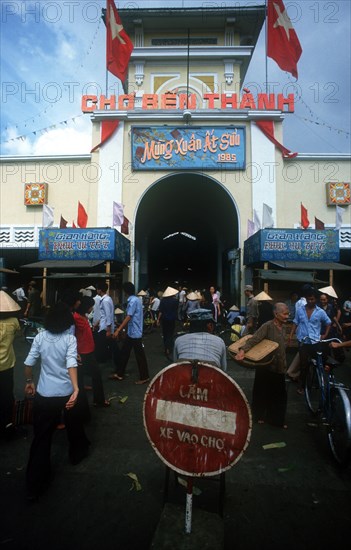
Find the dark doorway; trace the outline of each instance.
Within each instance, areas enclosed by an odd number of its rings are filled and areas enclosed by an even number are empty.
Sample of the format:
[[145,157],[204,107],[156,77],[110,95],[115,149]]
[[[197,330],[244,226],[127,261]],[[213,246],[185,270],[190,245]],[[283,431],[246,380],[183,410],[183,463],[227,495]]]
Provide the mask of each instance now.
[[234,202],[224,188],[214,180],[202,174],[182,172],[161,179],[149,189],[141,201],[137,212],[135,234],[135,248],[139,259],[136,277],[139,288],[150,286],[154,288],[161,288],[168,284],[187,284],[188,287],[201,288],[207,287],[211,284],[222,286],[223,277],[222,256],[224,251],[238,247],[238,220]]

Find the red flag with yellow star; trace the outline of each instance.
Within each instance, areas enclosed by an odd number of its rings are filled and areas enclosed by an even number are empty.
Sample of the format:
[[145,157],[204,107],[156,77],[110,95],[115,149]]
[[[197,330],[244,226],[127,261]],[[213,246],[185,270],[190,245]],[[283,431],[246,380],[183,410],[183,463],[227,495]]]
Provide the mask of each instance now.
[[292,74],[296,79],[298,78],[297,65],[301,55],[302,49],[298,38],[284,5],[283,0],[268,0],[267,21],[267,56],[275,60],[280,68]]
[[107,0],[106,21],[106,55],[107,69],[124,83],[127,77],[128,65],[131,54],[133,50],[133,45],[131,40],[124,29],[115,5],[114,0]]

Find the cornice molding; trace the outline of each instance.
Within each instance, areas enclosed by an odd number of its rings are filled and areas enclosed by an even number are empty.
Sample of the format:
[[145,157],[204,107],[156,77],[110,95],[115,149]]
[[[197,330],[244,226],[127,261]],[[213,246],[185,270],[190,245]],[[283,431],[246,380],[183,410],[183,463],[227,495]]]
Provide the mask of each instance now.
[[[244,110],[230,110],[202,109],[204,110],[191,111],[191,123],[198,121],[212,121],[227,122],[264,120],[266,119],[279,121],[284,119],[284,114],[280,111],[271,111],[252,110],[248,109]],[[91,116],[92,122],[99,122],[108,119],[117,119],[129,122],[143,122],[146,120],[183,122],[185,111],[189,113],[189,109],[184,111],[164,110],[130,110],[126,111],[116,110],[95,111]]]

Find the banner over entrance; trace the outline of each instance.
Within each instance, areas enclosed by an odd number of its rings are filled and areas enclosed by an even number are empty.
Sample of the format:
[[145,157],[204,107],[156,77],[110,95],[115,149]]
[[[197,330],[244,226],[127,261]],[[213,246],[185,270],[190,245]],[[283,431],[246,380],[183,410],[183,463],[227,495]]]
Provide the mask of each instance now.
[[134,170],[185,170],[189,169],[206,170],[245,170],[245,128],[240,126],[232,127],[209,126],[205,127],[170,127],[166,126],[150,127],[139,127],[132,127],[132,165]]

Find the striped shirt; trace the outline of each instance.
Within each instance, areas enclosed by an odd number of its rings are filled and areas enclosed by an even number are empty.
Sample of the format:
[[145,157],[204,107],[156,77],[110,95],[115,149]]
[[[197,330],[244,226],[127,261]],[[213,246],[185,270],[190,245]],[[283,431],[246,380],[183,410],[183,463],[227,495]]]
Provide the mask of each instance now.
[[206,332],[194,333],[186,334],[177,338],[174,345],[173,358],[174,361],[185,360],[198,360],[211,362],[226,371],[227,369],[226,347],[224,341],[219,337]]

